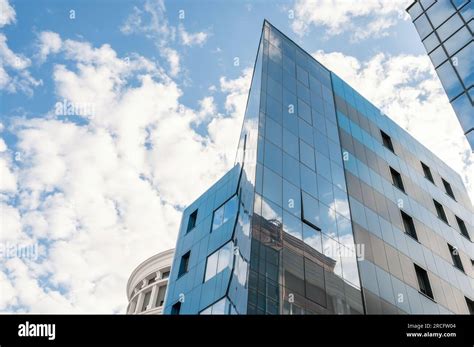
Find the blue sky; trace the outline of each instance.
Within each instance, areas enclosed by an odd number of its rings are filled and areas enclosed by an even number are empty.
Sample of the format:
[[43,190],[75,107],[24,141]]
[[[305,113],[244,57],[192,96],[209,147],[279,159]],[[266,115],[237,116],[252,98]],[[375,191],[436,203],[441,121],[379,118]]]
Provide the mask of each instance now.
[[[265,18],[353,86],[460,173],[472,196],[474,159],[415,30],[404,11],[410,1],[371,0],[367,1],[304,1],[134,1],[130,0],[32,1],[0,0],[0,175],[0,203],[2,210],[2,245],[13,250],[38,245],[37,256],[26,257],[13,253],[0,266],[0,312],[123,312],[126,304],[125,285],[129,274],[139,262],[159,251],[173,247],[182,209],[232,166],[262,23]],[[88,111],[67,115],[55,113],[57,102],[66,102],[79,108],[93,107]]]

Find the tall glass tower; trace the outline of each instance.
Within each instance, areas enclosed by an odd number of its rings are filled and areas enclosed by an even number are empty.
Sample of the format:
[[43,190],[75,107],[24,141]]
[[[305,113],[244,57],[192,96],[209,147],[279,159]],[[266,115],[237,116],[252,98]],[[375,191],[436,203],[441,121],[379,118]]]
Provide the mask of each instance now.
[[472,149],[474,149],[474,45],[473,33],[474,29],[474,3],[470,0],[416,0],[407,10],[410,15],[444,88],[446,93],[463,129]]
[[184,211],[171,272],[164,314],[326,314],[403,313],[468,313],[473,310],[474,297],[472,260],[474,255],[471,239],[474,216],[472,206],[460,176],[337,76],[328,70],[265,20],[260,41],[234,167]]

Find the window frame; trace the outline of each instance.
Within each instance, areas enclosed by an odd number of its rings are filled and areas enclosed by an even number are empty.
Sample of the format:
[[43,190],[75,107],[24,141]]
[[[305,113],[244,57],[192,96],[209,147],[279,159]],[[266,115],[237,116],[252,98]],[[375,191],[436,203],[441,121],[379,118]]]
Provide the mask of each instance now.
[[459,251],[457,247],[452,246],[451,244],[447,243],[448,249],[449,251],[453,262],[453,266],[457,268],[459,270],[463,272],[465,272],[462,262],[462,261],[459,255]]
[[431,170],[426,164],[421,161],[420,161],[424,175],[425,178],[432,183],[435,184],[434,181],[434,179],[432,175]]
[[444,178],[440,178],[442,179],[442,181],[445,191],[445,193],[449,196],[454,200],[456,201],[455,194],[454,196],[454,191],[453,191],[451,186],[449,182],[447,182]]
[[392,140],[390,136],[382,130],[380,128],[380,133],[382,138],[382,142],[383,146],[391,151],[391,152],[395,154],[395,153]]
[[416,264],[414,264],[415,271],[417,279],[419,290],[419,292],[426,296],[434,301],[434,298],[433,293],[429,279],[428,273],[425,269],[421,267]]
[[391,167],[389,167],[392,179],[392,183],[393,185],[404,193],[406,193],[401,174],[398,171]]
[[178,274],[178,279],[187,273],[188,273],[189,269],[189,263],[191,252],[190,250],[181,256],[181,257],[179,269]]
[[450,225],[446,213],[442,204],[437,201],[438,200],[433,199],[433,201],[437,214],[438,218],[447,224]]
[[196,209],[189,215],[188,219],[188,223],[187,227],[186,234],[188,233],[195,228],[197,220],[198,213],[198,209]]
[[401,215],[405,233],[414,239],[419,242],[413,218],[402,210],[400,210]]

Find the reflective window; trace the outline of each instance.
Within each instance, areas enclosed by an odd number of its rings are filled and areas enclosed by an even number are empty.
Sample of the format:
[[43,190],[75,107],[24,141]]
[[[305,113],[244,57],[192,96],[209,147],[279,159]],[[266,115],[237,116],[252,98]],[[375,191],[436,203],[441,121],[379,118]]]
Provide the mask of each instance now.
[[430,52],[439,45],[439,41],[434,31],[433,33],[423,40],[423,43],[428,53]]
[[422,39],[426,37],[432,30],[432,28],[427,19],[425,15],[423,15],[414,21],[414,24],[419,34]]
[[285,54],[283,54],[283,68],[292,75],[296,74],[295,73],[295,62],[289,57]]
[[322,85],[317,79],[310,75],[309,78],[311,93],[315,93],[313,94],[316,95],[320,97],[322,97],[322,94],[321,89]]
[[212,230],[213,231],[217,229],[228,221],[236,216],[238,208],[238,199],[237,195],[235,195],[216,210],[214,212]]
[[436,31],[441,41],[445,40],[460,28],[463,24],[461,17],[457,14],[453,16],[437,29]]
[[204,282],[206,282],[217,274],[223,271],[224,269],[232,266],[233,254],[233,245],[232,240],[223,246],[212,254],[207,258],[205,274]]
[[307,104],[300,99],[298,99],[298,115],[308,123],[310,124],[312,123],[311,110],[308,104]]
[[303,239],[302,232],[302,224],[300,219],[289,213],[285,211],[283,213],[283,231],[301,240]]
[[439,26],[442,23],[450,16],[454,13],[454,9],[449,1],[436,1],[426,12],[428,17],[435,28]]
[[474,59],[471,58],[474,56],[474,44],[472,40],[470,44],[469,44],[456,54],[453,60],[456,58],[457,62],[455,67],[461,78],[465,86],[469,87],[474,84]]
[[264,158],[264,165],[269,168],[276,172],[277,174],[281,175],[282,173],[282,150],[268,141],[265,141]]
[[281,83],[282,81],[282,69],[280,64],[278,64],[271,60],[268,60],[268,72],[269,76],[273,78],[276,81]]
[[283,179],[283,208],[298,217],[302,216],[301,215],[301,200],[300,189],[287,181]]
[[283,113],[285,117],[295,117],[297,114],[297,99],[295,95],[291,92],[285,89],[283,91]]
[[270,77],[268,77],[267,82],[267,93],[269,94],[277,100],[280,101],[282,100],[282,85]]
[[315,170],[315,156],[313,148],[304,142],[304,141],[300,140],[300,158],[301,162],[310,168],[310,169]]
[[321,201],[328,206],[329,206],[334,203],[333,185],[327,180],[320,175],[319,174],[317,175],[318,191],[319,197],[320,201]]
[[322,238],[321,231],[320,231],[309,225],[305,223],[303,223],[303,239],[306,244],[313,249],[320,253],[322,253]]
[[265,167],[264,169],[263,186],[263,195],[272,201],[280,205],[282,200],[282,178],[271,170]]
[[314,197],[317,197],[317,187],[316,174],[311,170],[304,165],[300,165],[301,187],[303,190],[310,194]]
[[178,274],[178,278],[188,272],[189,268],[190,250],[181,257],[181,259]]
[[447,59],[447,57],[442,46],[440,46],[436,49],[429,55],[431,59],[434,66],[436,67],[438,66]]
[[307,122],[302,120],[303,119],[299,119],[299,137],[305,141],[308,144],[312,146],[314,141],[313,140],[313,129]]
[[230,313],[230,305],[231,307],[229,300],[225,297],[215,303],[200,312],[201,315],[206,315],[215,314],[213,315],[222,314],[226,314]]
[[325,286],[324,270],[322,266],[312,261],[307,258],[304,258],[305,285],[305,296],[309,299],[315,302],[324,307],[327,307],[327,302]]
[[437,72],[445,90],[450,100],[451,99],[463,92],[463,88],[459,81],[451,64],[450,59],[436,69]]
[[290,182],[297,186],[300,186],[300,178],[299,161],[284,153],[283,156],[283,177]]
[[472,35],[466,27],[463,27],[451,37],[446,41],[443,44],[447,51],[449,55],[453,55],[456,52],[468,42],[472,39]]
[[297,68],[297,79],[306,86],[309,87],[309,81],[308,72],[298,65]]
[[266,111],[267,115],[281,124],[282,120],[282,110],[281,103],[273,98],[269,96],[267,96],[266,101]]
[[296,158],[299,158],[299,154],[298,139],[297,137],[285,129],[283,131],[283,150],[287,153],[291,155]]
[[274,144],[280,147],[282,146],[282,127],[276,122],[269,118],[268,117],[265,121],[265,137]]
[[318,201],[309,195],[302,191],[302,217],[303,221],[307,223],[317,229],[319,229],[320,222],[319,215],[319,205]]
[[327,235],[335,239],[338,239],[337,231],[336,214],[334,209],[327,206],[323,204],[319,204],[319,219],[320,223],[319,226],[322,232]]
[[279,64],[281,64],[282,58],[282,54],[280,49],[272,44],[270,44],[269,47],[269,57],[274,61]]
[[300,82],[298,80],[297,85],[297,94],[298,98],[302,99],[303,101],[309,105],[310,103],[310,94],[309,89]]
[[283,84],[284,88],[290,91],[294,94],[296,95],[296,81],[295,77],[285,70],[283,72]]
[[331,170],[330,165],[330,161],[328,158],[317,151],[316,154],[316,167],[318,174],[322,175],[322,176],[331,181],[332,181]]

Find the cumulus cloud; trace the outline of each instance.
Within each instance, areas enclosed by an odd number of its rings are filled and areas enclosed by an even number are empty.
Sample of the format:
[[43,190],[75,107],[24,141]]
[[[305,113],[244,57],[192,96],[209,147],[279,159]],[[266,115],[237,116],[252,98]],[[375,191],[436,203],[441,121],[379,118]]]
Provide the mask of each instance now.
[[166,7],[163,0],[148,0],[144,3],[143,8],[134,7],[133,11],[124,22],[120,29],[122,33],[127,35],[136,34],[143,34],[155,44],[159,51],[161,56],[168,62],[169,68],[169,73],[172,77],[176,77],[181,71],[181,56],[176,46],[177,41],[185,46],[202,46],[209,37],[209,33],[205,31],[200,31],[193,33],[188,32],[182,23],[177,27],[170,25],[166,15]]
[[47,58],[49,54],[53,54],[58,53],[62,46],[62,42],[60,36],[56,33],[48,31],[44,31],[39,34],[38,42],[37,44],[39,49],[38,56],[41,63]]
[[[412,2],[409,0],[398,0],[394,1],[378,0],[359,0],[348,2],[344,0],[296,0],[291,9],[294,14],[291,24],[291,28],[297,35],[302,36],[307,34],[312,26],[321,26],[325,28],[327,36],[332,36],[347,32],[351,33],[354,40],[364,39],[370,37],[378,37],[388,35],[387,29],[396,24],[398,19],[403,18],[408,18],[405,12],[405,8]],[[364,19],[364,25],[357,25],[354,21],[357,19]]]
[[[46,36],[61,44],[50,45],[51,40],[39,40],[51,49],[38,50],[47,58],[51,53],[60,54],[69,63],[53,65],[54,92],[59,100],[67,100],[73,104],[90,103],[95,105],[95,114],[80,115],[81,121],[74,121],[51,112],[46,116],[10,119],[7,128],[19,139],[13,148],[9,148],[4,141],[0,142],[0,173],[2,177],[0,196],[2,214],[2,241],[20,245],[33,243],[39,246],[39,258],[12,257],[0,265],[1,291],[0,310],[8,312],[124,312],[126,301],[123,289],[133,268],[144,259],[162,250],[173,247],[181,216],[181,208],[188,204],[206,189],[232,166],[251,75],[250,68],[235,80],[222,77],[220,89],[226,96],[226,115],[218,113],[213,97],[204,97],[195,110],[180,103],[181,89],[157,64],[137,55],[131,55],[128,60],[118,56],[110,45],[95,47],[84,41],[64,40],[55,33],[49,32]],[[197,133],[196,125],[208,131]],[[15,160],[15,153],[20,153],[21,161]]]
[[455,170],[460,173],[473,201],[474,199],[474,157],[464,136],[462,130],[429,59],[426,55],[401,55],[391,56],[381,53],[375,55],[366,61],[361,61],[354,57],[338,52],[327,53],[321,50],[312,54],[315,58],[337,74],[393,119]]
[[0,28],[6,25],[14,23],[16,20],[16,13],[13,7],[9,4],[8,0],[0,0]]
[[181,24],[178,28],[179,33],[182,44],[186,46],[191,46],[196,45],[201,46],[205,43],[207,39],[209,34],[206,32],[202,31],[194,33],[190,33],[186,31],[183,25]]

